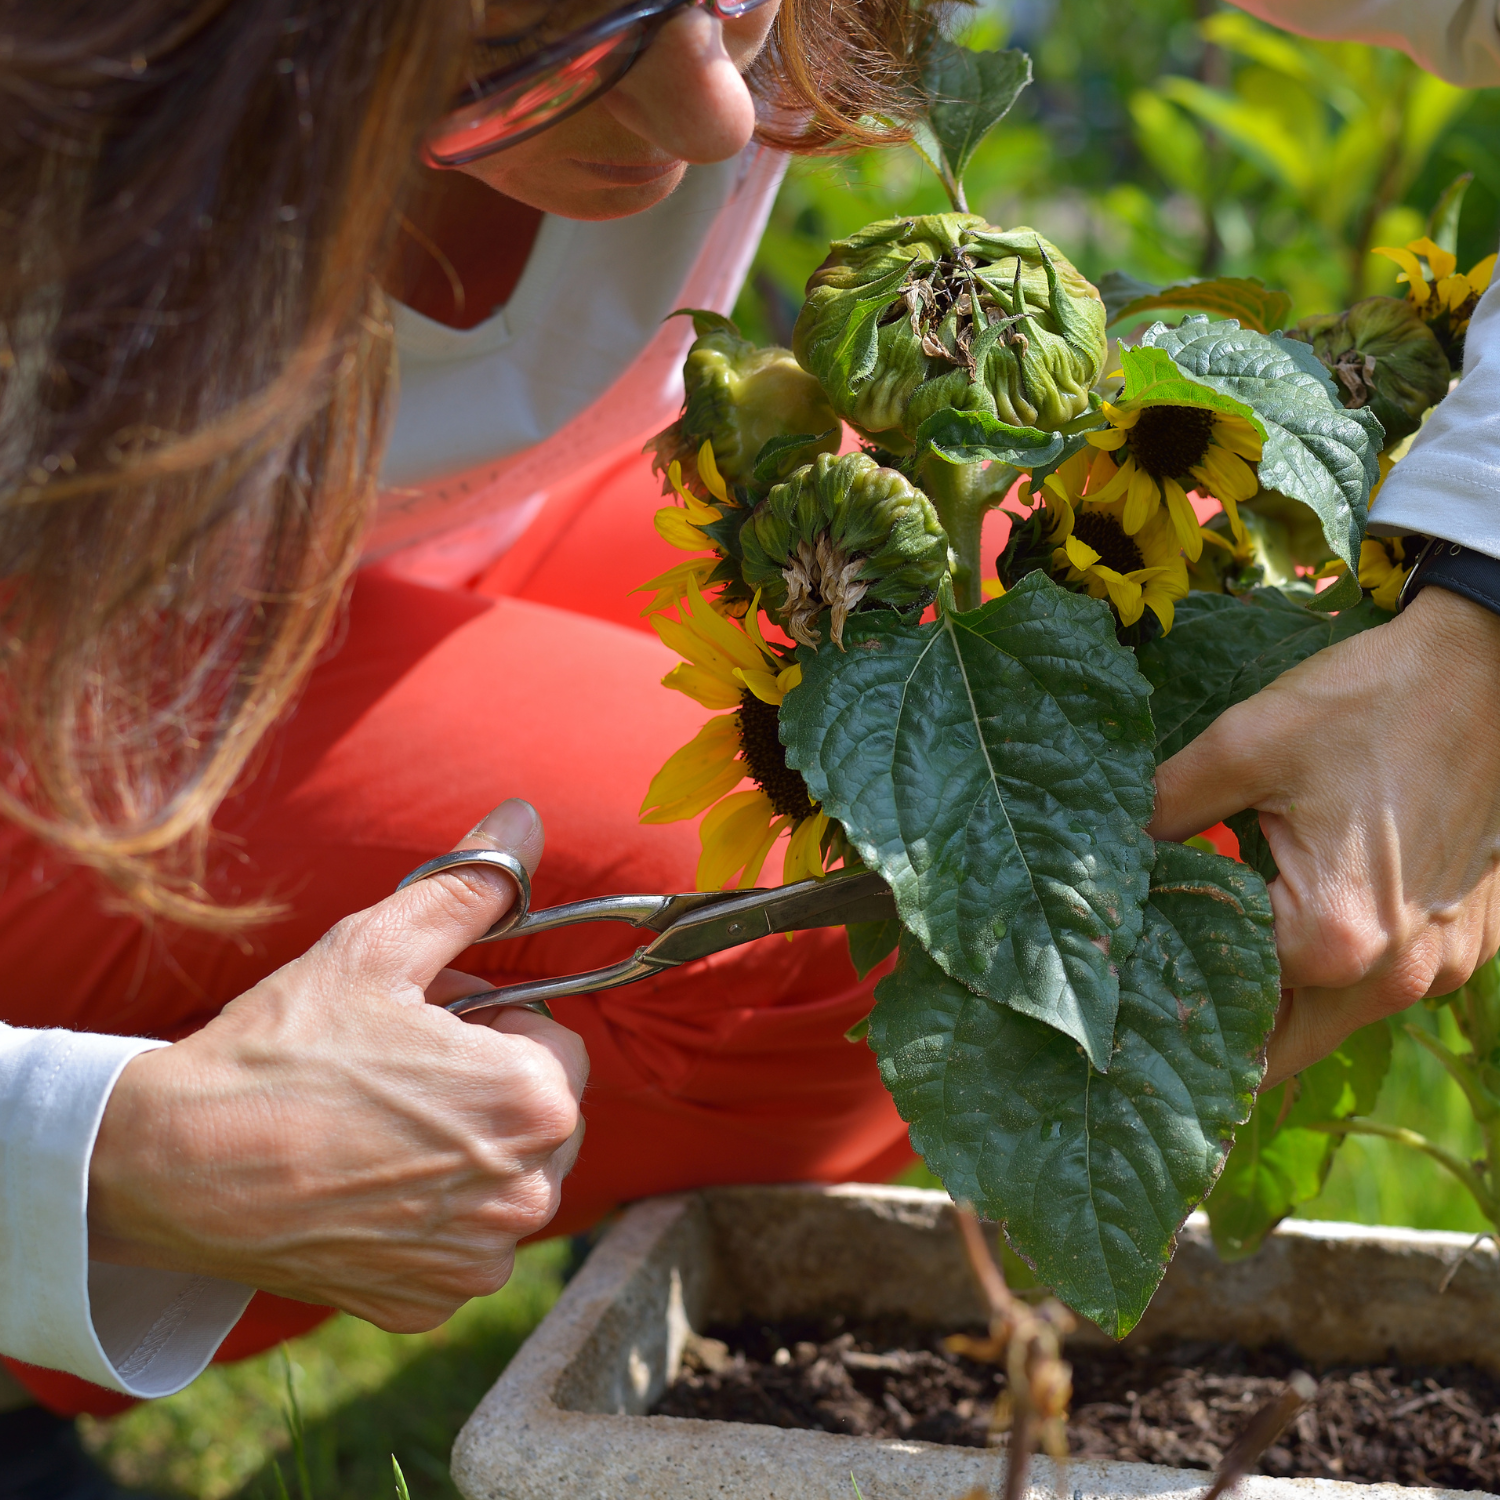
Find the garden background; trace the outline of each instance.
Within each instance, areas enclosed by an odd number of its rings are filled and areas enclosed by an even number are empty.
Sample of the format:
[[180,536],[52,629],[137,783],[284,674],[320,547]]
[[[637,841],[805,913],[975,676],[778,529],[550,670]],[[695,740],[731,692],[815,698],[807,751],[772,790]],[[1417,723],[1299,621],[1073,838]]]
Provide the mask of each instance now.
[[[1028,224],[1060,246],[1092,279],[1113,268],[1157,284],[1216,274],[1256,276],[1293,294],[1296,316],[1341,308],[1358,295],[1395,291],[1395,267],[1369,250],[1418,236],[1444,188],[1460,173],[1473,173],[1459,229],[1459,265],[1473,264],[1500,245],[1500,91],[1463,92],[1423,75],[1401,55],[1365,46],[1309,43],[1271,30],[1240,12],[1190,0],[987,0],[964,19],[971,45],[1020,45],[1034,57],[1035,82],[966,172],[972,207],[1003,227]],[[446,1455],[459,1426],[558,1294],[569,1260],[569,1246],[551,1242],[522,1251],[512,1283],[427,1336],[397,1337],[343,1316],[282,1352],[209,1372],[185,1392],[109,1423],[88,1423],[87,1440],[123,1483],[190,1500],[270,1500],[281,1495],[278,1466],[296,1500],[367,1500],[394,1494],[389,1455],[399,1457],[415,1500],[455,1500]],[[792,166],[736,315],[747,335],[788,344],[806,280],[833,239],[877,218],[946,208],[942,190],[911,151],[897,150]],[[1301,1210],[1302,1216],[1466,1230],[1484,1227],[1472,1202],[1432,1162],[1379,1139],[1347,1140],[1322,1195]],[[1402,1038],[1374,1118],[1414,1127],[1463,1157],[1480,1145],[1463,1098],[1433,1057]],[[304,1464],[289,1457],[287,1380],[302,1414]],[[1418,1008],[1410,1018],[1458,1043],[1450,1017]]]

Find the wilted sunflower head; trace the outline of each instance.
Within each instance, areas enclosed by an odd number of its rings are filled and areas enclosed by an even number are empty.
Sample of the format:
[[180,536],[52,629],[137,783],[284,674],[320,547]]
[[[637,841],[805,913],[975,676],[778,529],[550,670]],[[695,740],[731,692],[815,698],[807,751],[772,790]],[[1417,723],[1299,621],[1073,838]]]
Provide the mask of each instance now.
[[1345,408],[1369,407],[1384,427],[1388,448],[1417,430],[1426,411],[1446,397],[1451,376],[1448,359],[1438,338],[1410,300],[1385,297],[1365,298],[1341,314],[1311,316],[1300,321],[1286,336],[1309,344],[1336,381]]
[[882,467],[866,454],[855,453],[836,458],[823,454],[778,486],[753,511],[740,532],[745,584],[762,592],[762,607],[798,641],[815,648],[821,638],[815,622],[824,608],[831,610],[831,635],[840,647],[846,616],[862,604],[907,608],[931,601],[947,568],[948,538],[929,499],[897,471]]
[[685,406],[677,422],[653,439],[656,470],[665,473],[673,461],[680,463],[687,486],[702,494],[693,462],[705,441],[711,442],[719,472],[730,486],[746,486],[751,480],[756,460],[766,441],[798,435],[810,440],[799,452],[798,462],[806,462],[818,451],[834,452],[840,444],[839,420],[815,379],[802,369],[789,349],[777,347],[760,348],[741,337],[732,321],[710,313],[694,313],[698,335],[684,362]]
[[940,214],[878,222],[835,244],[812,279],[792,340],[797,358],[819,381],[840,415],[893,451],[907,451],[923,419],[947,407],[984,412],[1012,425],[1055,429],[1083,413],[1106,356],[1105,313],[1098,292],[1054,246],[1028,227],[1003,231],[971,214]]

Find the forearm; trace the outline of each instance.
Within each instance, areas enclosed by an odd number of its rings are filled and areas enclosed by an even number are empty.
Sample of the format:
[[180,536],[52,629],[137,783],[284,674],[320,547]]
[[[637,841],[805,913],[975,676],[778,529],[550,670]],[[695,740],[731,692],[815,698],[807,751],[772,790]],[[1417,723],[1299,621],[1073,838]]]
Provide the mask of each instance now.
[[87,1222],[89,1164],[100,1121],[121,1072],[137,1056],[164,1044],[147,1040],[53,1030],[33,1031],[0,1026],[0,1352],[30,1363],[68,1371],[101,1385],[139,1396],[159,1396],[181,1388],[201,1370],[240,1315],[251,1294],[249,1289],[199,1276],[89,1264]]
[[1497,24],[1495,0],[1311,0],[1242,0],[1241,8],[1282,29],[1317,39],[1358,41],[1402,50],[1425,70],[1462,87],[1474,88],[1500,85],[1500,28]]

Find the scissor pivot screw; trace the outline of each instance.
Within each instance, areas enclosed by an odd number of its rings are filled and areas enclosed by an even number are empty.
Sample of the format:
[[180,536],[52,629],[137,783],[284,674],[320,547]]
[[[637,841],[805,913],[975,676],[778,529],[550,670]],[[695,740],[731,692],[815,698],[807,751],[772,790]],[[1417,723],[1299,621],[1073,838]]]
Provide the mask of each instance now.
[[738,922],[732,922],[727,924],[726,931],[729,936],[738,936],[744,929],[742,923]]

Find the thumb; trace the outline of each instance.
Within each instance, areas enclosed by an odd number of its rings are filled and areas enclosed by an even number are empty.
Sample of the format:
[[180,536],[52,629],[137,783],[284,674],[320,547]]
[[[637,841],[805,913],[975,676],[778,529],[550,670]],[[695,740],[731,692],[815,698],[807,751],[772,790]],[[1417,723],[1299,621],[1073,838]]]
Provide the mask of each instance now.
[[[425,990],[445,967],[515,905],[519,892],[514,878],[495,866],[459,866],[413,883],[368,910],[365,936],[383,959],[389,977]],[[501,804],[455,846],[455,850],[495,850],[515,855],[529,875],[535,872],[545,843],[541,819],[530,803],[514,797]]]
[[1255,779],[1255,757],[1246,754],[1246,737],[1236,732],[1237,713],[1231,708],[1191,743],[1157,767],[1155,811],[1146,831],[1155,839],[1180,842],[1218,824],[1231,815],[1254,806],[1261,789]]

